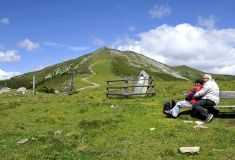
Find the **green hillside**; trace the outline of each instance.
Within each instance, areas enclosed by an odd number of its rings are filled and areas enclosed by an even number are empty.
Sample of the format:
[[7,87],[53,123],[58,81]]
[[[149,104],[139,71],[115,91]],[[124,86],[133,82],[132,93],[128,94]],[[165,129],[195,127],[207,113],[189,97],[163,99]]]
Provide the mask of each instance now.
[[34,74],[36,76],[37,86],[39,86],[48,83],[59,84],[64,82],[69,79],[69,73],[74,67],[78,65],[79,66],[76,70],[76,74],[80,74],[89,73],[91,72],[88,70],[89,63],[80,63],[83,59],[88,57],[88,55],[84,55],[76,59],[67,61],[48,67],[45,68],[41,70],[33,72],[30,72],[19,76],[13,77],[10,80],[0,81],[0,85],[4,85],[11,88],[18,88],[23,86],[27,88],[32,88],[32,78]]
[[[26,160],[50,160],[54,159],[59,160],[76,160],[80,159],[84,160],[111,159],[141,159],[177,160],[202,159],[225,160],[229,159],[233,160],[235,156],[234,136],[235,120],[234,121],[235,113],[233,109],[220,109],[220,114],[214,117],[212,121],[204,125],[208,128],[194,129],[195,123],[199,119],[190,116],[189,108],[182,109],[180,117],[176,119],[166,118],[162,113],[162,107],[164,102],[170,99],[174,99],[178,101],[184,99],[184,92],[193,85],[192,81],[184,79],[193,79],[201,77],[202,72],[193,69],[186,66],[182,67],[170,67],[139,54],[127,51],[123,52],[107,48],[103,48],[96,51],[78,58],[48,67],[39,71],[25,74],[6,81],[1,81],[2,85],[7,82],[10,87],[16,88],[24,84],[30,87],[32,75],[36,75],[38,89],[44,86],[61,91],[65,91],[69,84],[71,79],[71,73],[73,73],[73,94],[49,94],[37,92],[34,97],[30,89],[24,94],[17,92],[13,89],[9,92],[0,94],[0,156],[2,160],[11,160],[15,159]],[[115,97],[107,98],[105,94],[106,90],[106,80],[123,78],[126,76],[136,76],[143,69],[155,78],[155,96],[137,97],[131,97],[127,98],[119,97]],[[235,81],[232,76],[216,75],[222,77],[217,82],[221,90],[235,90]],[[196,154],[181,154],[178,148],[183,146],[200,146],[200,152]],[[235,99],[224,99],[219,103],[226,105],[230,105],[235,104]],[[227,77],[227,81],[222,79]]]
[[[67,92],[71,85],[71,78],[73,75],[73,85],[74,83],[73,91],[80,90],[78,89],[89,85],[87,80],[81,80],[87,77],[92,80],[98,84],[104,84],[106,80],[111,79],[117,79],[124,78],[128,76],[137,77],[141,70],[144,70],[152,77],[157,80],[172,81],[193,80],[202,76],[203,72],[197,70],[186,66],[171,67],[140,54],[130,51],[122,51],[111,49],[104,47],[93,52],[82,56],[78,58],[63,62],[43,69],[38,71],[32,72],[27,73],[19,76],[13,77],[8,80],[0,81],[0,87],[3,86],[13,88],[17,88],[21,87],[32,88],[32,78],[34,74],[36,77],[36,85],[37,89],[44,88],[42,87],[52,88],[61,92]],[[213,75],[216,79],[225,80],[230,80],[235,79],[235,76],[223,75]]]
[[[206,73],[199,70],[196,70],[196,69],[183,65],[181,66],[171,67],[173,70],[177,72],[184,77],[185,77],[192,80],[194,79],[198,79],[198,78],[202,77],[203,73],[204,74]],[[235,76],[230,75],[216,74],[210,74],[212,75],[214,79],[219,80],[235,80]]]
[[[116,98],[105,98],[105,86],[100,86],[94,89],[86,89],[70,96],[51,94],[38,93],[34,96],[29,92],[25,94],[16,94],[14,90],[0,95],[0,156],[2,160],[10,160],[14,159],[29,160],[42,160],[46,159],[50,160],[54,159],[61,160],[74,160],[81,159],[85,160],[110,159],[150,159],[175,160],[204,159],[225,160],[229,159],[233,160],[235,156],[234,135],[235,122],[234,117],[235,112],[231,109],[221,109],[219,115],[213,118],[212,122],[205,125],[207,129],[194,129],[195,123],[193,123],[199,119],[191,117],[187,109],[182,109],[180,117],[176,119],[166,118],[162,113],[162,104],[169,99],[183,100],[183,92],[193,85],[191,81],[156,81],[156,96],[152,97],[134,97],[126,99]],[[182,146],[199,146],[201,151],[197,154],[181,154],[178,148]],[[217,81],[222,90],[235,90],[234,80],[229,83],[223,81]],[[102,74],[109,62],[104,60],[94,66],[94,71]],[[95,76],[91,79],[101,83],[106,77],[97,77]],[[220,103],[231,105],[235,103],[235,100],[225,100]],[[105,72],[108,76],[114,74]],[[191,123],[185,123],[185,121],[194,121]]]
[[203,72],[190,67],[183,65],[181,66],[172,67],[172,69],[179,73],[181,75],[188,78],[189,79],[196,79],[200,77],[203,77],[201,76],[205,73]]

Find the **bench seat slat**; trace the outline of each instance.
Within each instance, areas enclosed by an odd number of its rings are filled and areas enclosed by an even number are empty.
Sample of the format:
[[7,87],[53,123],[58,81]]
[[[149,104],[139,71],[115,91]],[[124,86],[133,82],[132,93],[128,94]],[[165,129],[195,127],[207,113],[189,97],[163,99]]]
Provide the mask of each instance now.
[[235,91],[220,91],[220,98],[235,98]]
[[235,108],[235,105],[225,105],[227,106],[223,105],[220,105],[216,106],[213,107],[217,108]]
[[[220,98],[235,98],[235,91],[220,91]],[[220,108],[235,108],[235,107],[234,103],[233,105],[221,105],[215,106],[213,107]]]

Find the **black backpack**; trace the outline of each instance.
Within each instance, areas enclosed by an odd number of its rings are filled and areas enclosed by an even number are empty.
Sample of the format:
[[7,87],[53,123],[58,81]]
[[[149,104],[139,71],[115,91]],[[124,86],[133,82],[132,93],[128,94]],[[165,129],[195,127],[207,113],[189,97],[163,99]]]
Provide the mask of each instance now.
[[165,102],[163,106],[163,112],[165,110],[169,110],[173,108],[176,104],[176,101],[174,100],[169,100]]

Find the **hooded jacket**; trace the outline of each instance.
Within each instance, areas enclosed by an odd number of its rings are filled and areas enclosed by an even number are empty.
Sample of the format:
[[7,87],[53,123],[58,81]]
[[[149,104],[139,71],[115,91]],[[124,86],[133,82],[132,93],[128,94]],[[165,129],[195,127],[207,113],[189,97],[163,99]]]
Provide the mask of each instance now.
[[206,82],[204,84],[202,89],[193,96],[196,97],[202,97],[202,99],[208,99],[214,102],[216,103],[214,104],[218,104],[220,100],[219,93],[219,88],[215,81],[213,80],[215,79],[211,79]]
[[194,87],[187,91],[187,96],[186,94],[185,100],[189,102],[190,104],[194,104],[201,98],[195,97],[194,98],[195,93],[199,91],[203,88],[203,85],[201,84],[199,85],[195,85]]

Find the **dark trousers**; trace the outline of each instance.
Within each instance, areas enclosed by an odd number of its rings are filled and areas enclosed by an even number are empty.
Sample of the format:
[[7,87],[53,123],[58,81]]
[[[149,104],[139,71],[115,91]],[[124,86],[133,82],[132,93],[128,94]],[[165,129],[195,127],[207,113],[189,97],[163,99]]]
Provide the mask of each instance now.
[[208,99],[202,99],[198,101],[194,104],[193,105],[193,110],[197,110],[195,111],[200,114],[201,117],[205,119],[206,118],[208,114],[208,110],[213,110],[214,108],[213,106],[217,105],[215,104],[216,103]]

